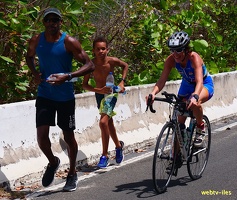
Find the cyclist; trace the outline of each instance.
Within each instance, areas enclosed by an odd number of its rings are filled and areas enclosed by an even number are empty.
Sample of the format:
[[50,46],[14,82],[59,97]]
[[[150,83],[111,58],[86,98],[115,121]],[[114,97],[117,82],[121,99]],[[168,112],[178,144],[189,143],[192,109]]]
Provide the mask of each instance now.
[[[171,52],[171,53],[166,59],[164,64],[164,68],[160,77],[155,85],[151,94],[154,100],[155,95],[160,92],[163,88],[173,67],[176,68],[182,77],[182,81],[178,93],[178,97],[184,101],[188,102],[187,108],[192,110],[197,122],[196,135],[194,142],[195,147],[201,147],[202,145],[204,128],[204,124],[202,120],[203,116],[203,110],[201,104],[209,100],[213,96],[214,90],[214,86],[213,81],[207,70],[207,69],[202,59],[198,53],[191,51],[189,47],[190,39],[187,33],[183,31],[179,31],[172,34],[170,38],[168,39],[167,44]],[[186,117],[180,115],[179,118],[180,128],[182,132],[185,128],[185,123]]]

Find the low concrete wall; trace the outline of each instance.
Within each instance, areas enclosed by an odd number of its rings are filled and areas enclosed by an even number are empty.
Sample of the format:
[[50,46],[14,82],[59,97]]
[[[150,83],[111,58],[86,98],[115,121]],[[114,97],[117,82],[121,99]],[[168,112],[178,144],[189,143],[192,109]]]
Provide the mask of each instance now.
[[[38,177],[42,177],[42,172],[48,161],[39,149],[36,138],[35,117],[35,101],[29,101],[0,105],[0,183],[8,181],[13,184],[31,179],[32,176]],[[145,96],[149,94],[155,84],[148,84],[139,86],[127,87],[127,95],[119,95],[118,101],[115,110],[118,114],[114,117],[114,121],[119,139],[124,141],[126,146],[125,151],[131,151],[136,147],[145,145],[145,141],[150,141],[155,139],[165,121],[168,119],[168,105],[161,102],[155,102],[154,107],[157,111],[155,115],[150,112],[145,112],[146,107]],[[90,92],[76,95],[76,125],[75,136],[78,143],[79,149],[77,160],[79,166],[80,164],[97,162],[101,153],[101,148],[100,130],[98,124],[100,116],[97,108],[94,93]],[[212,121],[237,114],[237,90],[235,86],[237,76],[237,72],[231,72],[214,75],[215,91],[214,97],[204,105],[204,113],[208,115],[209,119]],[[63,140],[61,131],[57,126],[50,129],[50,134],[53,150],[57,156],[61,159],[61,168],[66,168],[68,165],[68,159],[65,144]],[[181,81],[169,81],[163,90],[170,92],[177,93]],[[109,150],[112,156],[114,152],[114,144],[110,140]]]

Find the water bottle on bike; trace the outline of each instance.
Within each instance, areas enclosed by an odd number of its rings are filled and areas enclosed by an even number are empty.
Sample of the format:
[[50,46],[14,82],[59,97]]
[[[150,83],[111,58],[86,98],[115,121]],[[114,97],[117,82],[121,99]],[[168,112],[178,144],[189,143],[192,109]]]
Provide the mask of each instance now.
[[180,129],[183,139],[184,146],[187,150],[186,146],[187,148],[188,138],[187,132],[185,124],[179,124]]
[[187,127],[186,132],[187,138],[186,151],[188,147],[188,143],[190,139],[191,133],[191,131],[189,127]]

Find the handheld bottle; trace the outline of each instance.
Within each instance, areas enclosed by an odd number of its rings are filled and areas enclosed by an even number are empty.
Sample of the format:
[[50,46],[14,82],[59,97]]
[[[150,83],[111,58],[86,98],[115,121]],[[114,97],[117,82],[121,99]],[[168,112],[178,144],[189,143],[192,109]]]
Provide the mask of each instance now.
[[[111,93],[110,94],[114,93],[113,92],[114,84],[114,77],[112,72],[109,72],[109,73],[106,79],[106,87],[112,88],[111,89]],[[112,95],[106,94],[105,97],[106,102],[109,103],[112,99],[113,98]]]

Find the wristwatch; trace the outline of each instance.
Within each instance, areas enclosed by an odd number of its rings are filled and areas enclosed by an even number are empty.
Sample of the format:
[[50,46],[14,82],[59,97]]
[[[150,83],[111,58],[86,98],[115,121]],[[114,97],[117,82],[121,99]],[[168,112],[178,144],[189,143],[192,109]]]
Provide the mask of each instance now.
[[72,78],[72,74],[70,73],[68,73],[68,79],[66,80],[70,81]]
[[126,80],[123,78],[121,78],[121,82],[122,80],[125,84]]
[[197,94],[193,94],[192,97],[194,97],[198,103],[199,97]]

